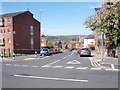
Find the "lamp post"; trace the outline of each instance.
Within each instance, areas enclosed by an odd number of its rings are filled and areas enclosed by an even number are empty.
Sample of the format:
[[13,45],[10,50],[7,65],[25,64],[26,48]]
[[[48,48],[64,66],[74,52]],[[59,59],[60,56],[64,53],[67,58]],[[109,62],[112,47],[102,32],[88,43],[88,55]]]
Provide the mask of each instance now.
[[42,14],[43,10],[40,10],[40,50],[42,48],[41,45],[41,33],[42,27],[41,29],[42,25]]

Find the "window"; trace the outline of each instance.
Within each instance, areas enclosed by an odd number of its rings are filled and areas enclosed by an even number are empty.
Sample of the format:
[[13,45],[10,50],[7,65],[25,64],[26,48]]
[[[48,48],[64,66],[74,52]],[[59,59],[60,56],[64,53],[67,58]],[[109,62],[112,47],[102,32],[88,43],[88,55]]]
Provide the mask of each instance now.
[[8,43],[11,43],[11,39],[8,38]]
[[33,35],[34,34],[33,30],[33,26],[30,26],[30,34]]
[[10,29],[8,29],[8,33],[10,33]]
[[0,37],[0,45],[4,45],[4,38],[2,37]]
[[6,30],[4,28],[4,33],[6,33]]
[[0,29],[0,34],[2,34],[2,29]]
[[0,18],[0,26],[3,26],[3,18]]
[[7,23],[10,23],[11,18],[7,18]]

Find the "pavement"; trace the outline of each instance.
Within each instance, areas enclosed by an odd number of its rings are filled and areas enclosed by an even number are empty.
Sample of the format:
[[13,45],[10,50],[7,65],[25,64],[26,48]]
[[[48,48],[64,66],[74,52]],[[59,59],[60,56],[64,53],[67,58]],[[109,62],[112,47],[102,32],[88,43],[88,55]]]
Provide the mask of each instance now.
[[103,56],[103,60],[101,59],[101,55],[99,54],[93,53],[93,57],[94,55],[93,59],[99,66],[108,67],[112,69],[118,69],[119,72],[120,66],[119,60],[120,59],[111,57],[105,56]]

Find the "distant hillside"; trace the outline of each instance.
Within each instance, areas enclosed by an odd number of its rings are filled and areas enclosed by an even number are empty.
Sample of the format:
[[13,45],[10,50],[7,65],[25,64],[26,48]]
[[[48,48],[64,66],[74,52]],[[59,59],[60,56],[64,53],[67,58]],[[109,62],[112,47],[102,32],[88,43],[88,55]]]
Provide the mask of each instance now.
[[60,40],[64,41],[74,38],[81,38],[87,36],[85,35],[62,35],[60,36],[46,36],[46,39],[50,41],[55,41]]

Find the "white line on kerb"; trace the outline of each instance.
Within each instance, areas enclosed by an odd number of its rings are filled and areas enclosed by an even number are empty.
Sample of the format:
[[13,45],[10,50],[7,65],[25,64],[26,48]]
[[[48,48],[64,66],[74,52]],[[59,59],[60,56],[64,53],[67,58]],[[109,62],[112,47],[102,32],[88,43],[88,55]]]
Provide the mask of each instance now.
[[114,64],[111,64],[112,69],[116,69],[115,68]]
[[54,80],[64,81],[68,81],[81,82],[88,82],[88,80],[83,80],[75,79],[71,79],[59,78],[46,77],[42,77],[32,76],[18,75],[12,75],[16,77],[21,77],[26,78],[24,77],[29,78],[41,79]]

